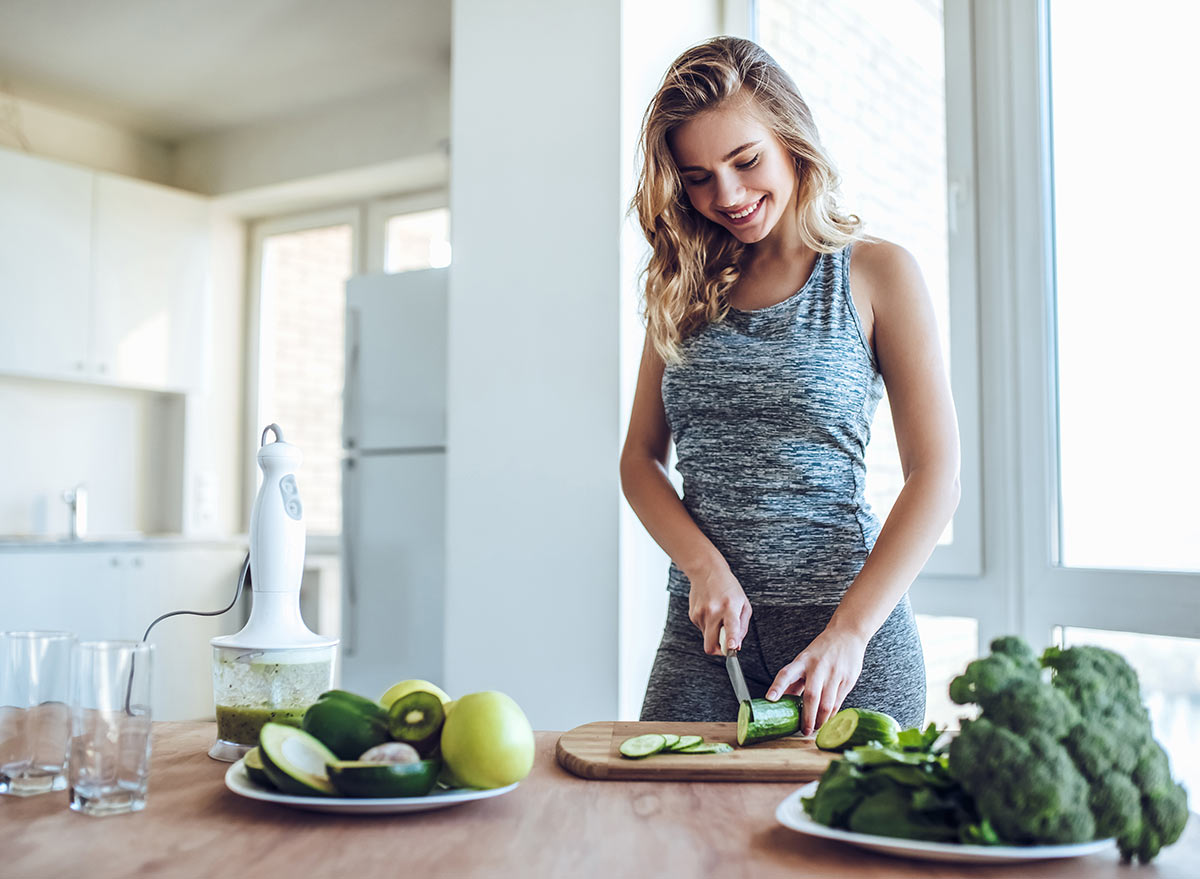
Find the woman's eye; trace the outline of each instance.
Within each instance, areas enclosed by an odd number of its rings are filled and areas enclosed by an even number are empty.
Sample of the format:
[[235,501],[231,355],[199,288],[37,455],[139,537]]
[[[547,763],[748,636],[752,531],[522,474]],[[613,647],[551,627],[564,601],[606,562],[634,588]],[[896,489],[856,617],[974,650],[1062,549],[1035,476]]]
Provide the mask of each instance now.
[[699,185],[704,183],[708,181],[708,176],[703,178],[695,178],[689,179],[685,178],[685,182],[690,185]]
[[761,154],[755,156],[750,160],[746,163],[740,164],[737,167],[742,170],[747,170],[755,166],[758,162]]

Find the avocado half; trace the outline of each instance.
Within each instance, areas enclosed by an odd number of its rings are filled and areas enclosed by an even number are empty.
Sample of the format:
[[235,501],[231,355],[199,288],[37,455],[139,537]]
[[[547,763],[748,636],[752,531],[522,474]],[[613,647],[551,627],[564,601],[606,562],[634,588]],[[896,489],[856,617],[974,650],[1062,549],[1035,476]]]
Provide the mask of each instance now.
[[277,723],[269,722],[264,725],[260,734],[259,748],[264,771],[269,779],[282,793],[300,796],[333,796],[337,794],[326,773],[325,765],[337,762],[337,757],[315,737],[299,728]]

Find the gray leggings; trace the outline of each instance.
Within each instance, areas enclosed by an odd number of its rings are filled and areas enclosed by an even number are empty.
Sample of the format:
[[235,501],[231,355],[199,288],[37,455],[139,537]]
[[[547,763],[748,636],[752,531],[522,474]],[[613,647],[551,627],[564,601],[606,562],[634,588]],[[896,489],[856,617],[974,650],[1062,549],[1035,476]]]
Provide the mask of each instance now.
[[[642,721],[675,722],[735,721],[738,708],[722,657],[704,654],[702,632],[688,619],[688,598],[671,594],[664,632],[653,664],[641,712]],[[905,728],[923,725],[925,711],[926,681],[923,652],[907,593],[868,643],[860,678],[844,700],[842,707],[868,708],[889,713]],[[748,631],[740,650],[741,665],[752,698],[762,698],[776,674],[824,630],[836,606],[758,605],[754,603]]]

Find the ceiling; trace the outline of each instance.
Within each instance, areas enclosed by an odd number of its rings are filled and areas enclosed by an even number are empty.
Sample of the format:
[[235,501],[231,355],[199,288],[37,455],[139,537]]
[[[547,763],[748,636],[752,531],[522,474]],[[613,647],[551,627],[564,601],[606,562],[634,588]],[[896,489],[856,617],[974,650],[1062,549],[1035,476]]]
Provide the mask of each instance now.
[[450,76],[451,0],[59,0],[0,0],[0,92],[115,124],[150,137],[173,143],[217,131],[305,113],[339,102]]

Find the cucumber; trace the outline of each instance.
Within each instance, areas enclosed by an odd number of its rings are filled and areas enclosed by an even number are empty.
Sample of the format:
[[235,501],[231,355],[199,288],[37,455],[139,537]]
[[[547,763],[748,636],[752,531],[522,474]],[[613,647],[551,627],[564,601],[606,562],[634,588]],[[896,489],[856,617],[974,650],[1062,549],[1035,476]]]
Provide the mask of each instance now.
[[390,764],[362,761],[337,761],[327,764],[326,769],[329,780],[340,794],[350,797],[418,797],[427,795],[433,788],[437,780],[441,765],[439,761],[426,760],[413,763],[396,763]]
[[675,745],[666,747],[672,752],[679,752],[702,742],[702,737],[697,735],[682,735]]
[[701,742],[675,752],[682,754],[710,754],[729,753],[734,750],[732,746],[727,743],[721,742]]
[[839,751],[876,741],[885,746],[897,745],[900,727],[895,719],[884,713],[865,709],[845,708],[828,719],[817,732],[815,740],[817,747],[824,750]]
[[337,756],[312,735],[298,728],[269,721],[261,729],[259,746],[264,771],[269,779],[282,793],[303,796],[322,795],[331,796],[337,793],[326,774],[326,764],[337,762]]
[[667,751],[675,750],[680,741],[680,736],[674,734],[664,733],[663,735],[666,741],[664,748]]
[[754,699],[742,702],[739,707],[737,726],[737,742],[739,746],[755,744],[794,734],[801,728],[801,703],[797,697],[785,694],[779,701],[773,702],[763,699]]
[[666,745],[666,738],[660,734],[646,734],[625,739],[619,747],[619,751],[622,756],[635,759],[643,758],[662,751]]

